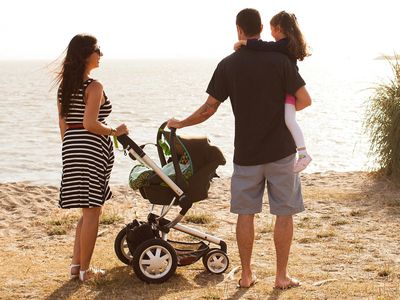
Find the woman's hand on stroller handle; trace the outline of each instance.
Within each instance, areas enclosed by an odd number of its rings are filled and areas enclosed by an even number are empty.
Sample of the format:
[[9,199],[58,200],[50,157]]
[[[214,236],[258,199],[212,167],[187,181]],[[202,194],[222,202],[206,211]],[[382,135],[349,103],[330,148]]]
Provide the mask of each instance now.
[[123,134],[128,135],[129,133],[129,131],[127,127],[123,122],[122,124],[121,124],[116,128],[116,132],[115,134],[116,136],[125,135]]

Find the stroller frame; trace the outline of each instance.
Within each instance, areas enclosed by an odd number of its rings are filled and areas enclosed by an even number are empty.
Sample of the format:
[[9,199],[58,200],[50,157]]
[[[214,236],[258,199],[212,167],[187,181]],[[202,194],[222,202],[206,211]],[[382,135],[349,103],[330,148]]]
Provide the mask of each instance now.
[[[140,222],[134,220],[119,232],[116,238],[114,247],[118,258],[124,263],[132,266],[136,275],[142,280],[149,283],[160,283],[165,281],[174,274],[178,265],[187,265],[196,262],[199,258],[203,258],[203,264],[208,271],[214,274],[220,274],[226,271],[229,265],[229,259],[227,255],[227,245],[222,239],[179,223],[193,204],[187,197],[185,191],[188,187],[180,168],[175,147],[176,129],[171,128],[169,141],[172,159],[176,176],[174,181],[163,173],[162,169],[143,151],[143,146],[139,146],[126,135],[119,136],[118,140],[123,146],[124,150],[129,152],[130,156],[155,172],[161,179],[176,195],[168,205],[161,205],[160,215],[154,213],[157,204],[153,204],[147,218],[147,222]],[[200,243],[187,243],[170,241],[167,237],[171,228],[199,239]],[[164,154],[158,142],[167,122],[161,125],[157,135],[157,147],[162,165],[166,164]],[[170,221],[165,217],[174,205],[179,205],[181,209],[177,216]],[[171,246],[171,243],[182,245],[194,245],[197,249],[187,250],[180,250]],[[202,241],[218,245],[220,248],[211,248]],[[152,256],[157,256],[157,262],[151,262]],[[167,262],[159,263],[164,258]]]

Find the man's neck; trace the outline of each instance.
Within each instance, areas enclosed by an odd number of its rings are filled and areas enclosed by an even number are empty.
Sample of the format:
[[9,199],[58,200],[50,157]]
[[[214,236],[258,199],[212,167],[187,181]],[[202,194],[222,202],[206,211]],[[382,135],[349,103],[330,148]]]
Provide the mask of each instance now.
[[256,40],[260,39],[260,34],[256,34],[258,35],[249,36],[245,36],[244,39],[248,40],[253,39],[258,39]]

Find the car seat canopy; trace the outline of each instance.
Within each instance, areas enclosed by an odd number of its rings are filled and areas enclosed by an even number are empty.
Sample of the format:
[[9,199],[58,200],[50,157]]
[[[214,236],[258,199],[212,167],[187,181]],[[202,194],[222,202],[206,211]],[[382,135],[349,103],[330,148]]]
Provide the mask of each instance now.
[[[175,150],[179,160],[179,165],[183,176],[187,184],[187,196],[191,202],[196,202],[208,198],[208,191],[210,187],[210,182],[213,177],[217,177],[216,170],[220,165],[224,165],[226,161],[222,153],[218,147],[211,145],[208,137],[182,137],[175,138]],[[159,204],[164,205],[169,204],[176,195],[161,179],[154,171],[142,165],[137,165],[131,171],[129,183],[132,189],[139,189],[143,197],[147,199],[153,204]],[[163,172],[175,181],[175,173],[171,171],[172,161],[162,167]],[[165,140],[169,140],[169,132],[163,131]]]

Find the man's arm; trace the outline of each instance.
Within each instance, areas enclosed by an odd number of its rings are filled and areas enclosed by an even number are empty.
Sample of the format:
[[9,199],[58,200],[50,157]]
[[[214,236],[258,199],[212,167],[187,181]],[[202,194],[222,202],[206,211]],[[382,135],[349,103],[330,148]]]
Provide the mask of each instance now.
[[296,110],[299,111],[311,105],[311,98],[307,90],[306,89],[304,85],[297,90],[295,94],[296,100]]
[[210,95],[207,99],[205,103],[202,105],[193,113],[188,117],[183,120],[180,121],[175,119],[170,119],[167,124],[168,128],[181,128],[198,124],[203,122],[212,116],[217,110],[221,102],[216,99]]

